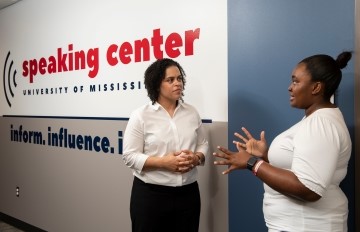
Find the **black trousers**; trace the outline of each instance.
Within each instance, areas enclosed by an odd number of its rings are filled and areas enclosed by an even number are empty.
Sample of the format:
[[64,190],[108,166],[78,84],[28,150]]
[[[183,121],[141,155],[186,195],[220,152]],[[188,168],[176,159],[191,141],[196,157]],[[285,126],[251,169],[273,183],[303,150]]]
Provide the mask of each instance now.
[[179,187],[171,187],[151,184],[147,184],[135,177],[133,183],[130,205],[130,214],[132,222],[132,232],[198,232],[201,206],[199,187],[197,182],[187,185]]

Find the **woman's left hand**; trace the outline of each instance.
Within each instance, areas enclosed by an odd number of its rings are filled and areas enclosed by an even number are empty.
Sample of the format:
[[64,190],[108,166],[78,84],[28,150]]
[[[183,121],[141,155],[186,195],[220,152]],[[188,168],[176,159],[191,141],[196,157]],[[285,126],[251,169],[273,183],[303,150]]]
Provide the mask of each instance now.
[[184,160],[180,162],[179,161],[179,166],[178,168],[179,172],[184,173],[185,173],[192,170],[196,165],[195,163],[197,159],[196,155],[191,151],[189,150],[182,150],[180,154],[179,153],[179,157],[184,158]]

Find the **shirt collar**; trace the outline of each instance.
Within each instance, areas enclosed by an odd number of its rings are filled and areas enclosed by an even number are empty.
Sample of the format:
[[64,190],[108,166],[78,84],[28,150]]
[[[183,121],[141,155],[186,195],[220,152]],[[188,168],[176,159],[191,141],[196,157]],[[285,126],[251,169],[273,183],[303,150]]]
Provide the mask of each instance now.
[[[156,101],[153,105],[152,102],[149,102],[150,107],[154,110],[155,110],[155,111],[159,109],[161,105],[157,102]],[[178,104],[177,109],[178,107],[182,107],[186,108],[186,106],[182,100],[178,100]]]

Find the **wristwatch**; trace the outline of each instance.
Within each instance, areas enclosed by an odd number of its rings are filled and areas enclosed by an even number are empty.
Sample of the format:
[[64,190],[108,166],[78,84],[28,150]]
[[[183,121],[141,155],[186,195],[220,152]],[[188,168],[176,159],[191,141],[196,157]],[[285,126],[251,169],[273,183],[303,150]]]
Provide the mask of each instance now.
[[247,168],[248,170],[253,171],[253,168],[258,160],[259,160],[259,158],[255,156],[251,156],[247,162]]
[[194,154],[198,157],[198,164],[196,165],[204,165],[204,162],[205,160],[201,158],[202,157],[198,154]]

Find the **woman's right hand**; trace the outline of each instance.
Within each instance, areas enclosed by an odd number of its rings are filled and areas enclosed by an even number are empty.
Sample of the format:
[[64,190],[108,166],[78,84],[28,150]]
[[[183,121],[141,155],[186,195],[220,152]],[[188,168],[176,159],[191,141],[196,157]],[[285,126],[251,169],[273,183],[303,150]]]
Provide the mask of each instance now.
[[258,140],[254,139],[250,132],[244,127],[241,127],[242,130],[246,136],[247,137],[245,137],[240,134],[236,132],[234,135],[239,138],[242,142],[238,141],[233,141],[233,142],[236,146],[239,152],[241,150],[239,149],[244,149],[249,153],[256,156],[261,158],[267,161],[267,156],[268,148],[267,143],[265,137],[265,133],[263,130],[260,134],[260,140]]
[[189,158],[191,158],[191,156],[181,151],[177,151],[179,152],[171,152],[161,158],[162,160],[163,165],[162,166],[167,170],[173,172],[185,173],[193,169],[194,168],[193,161]]

